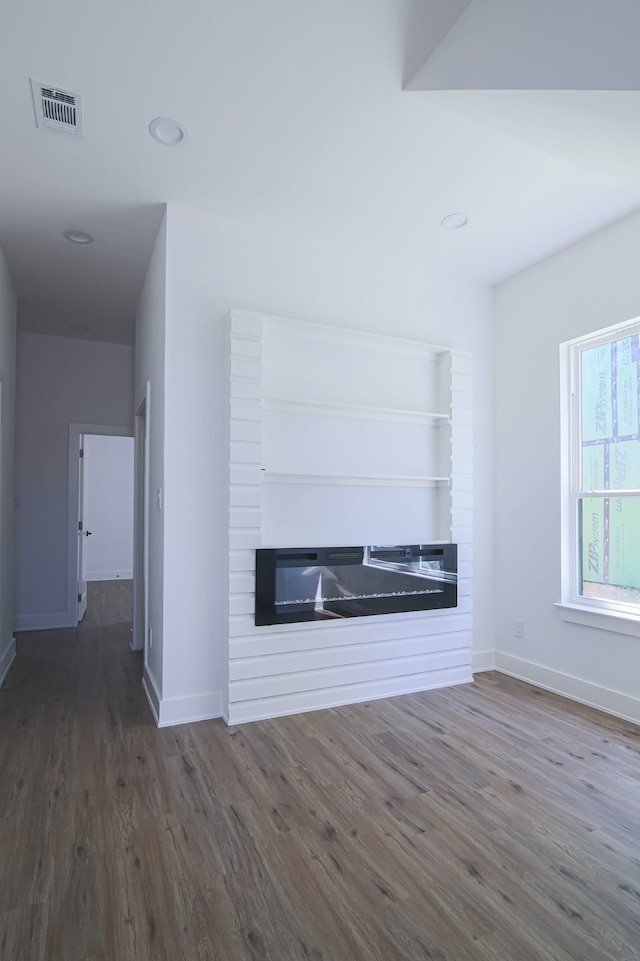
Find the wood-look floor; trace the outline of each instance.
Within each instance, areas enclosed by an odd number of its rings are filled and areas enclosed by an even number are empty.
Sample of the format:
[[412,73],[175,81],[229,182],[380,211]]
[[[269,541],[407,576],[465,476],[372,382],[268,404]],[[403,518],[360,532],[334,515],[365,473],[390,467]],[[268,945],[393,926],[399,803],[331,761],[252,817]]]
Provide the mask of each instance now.
[[80,627],[99,627],[127,623],[131,626],[133,602],[133,581],[129,579],[117,579],[87,582],[87,609]]
[[17,659],[0,693],[0,957],[5,961],[391,961],[609,961],[640,959],[640,729],[496,674],[483,674],[471,685],[232,728],[218,720],[157,731],[141,691],[141,657],[130,653],[128,625],[22,635]]

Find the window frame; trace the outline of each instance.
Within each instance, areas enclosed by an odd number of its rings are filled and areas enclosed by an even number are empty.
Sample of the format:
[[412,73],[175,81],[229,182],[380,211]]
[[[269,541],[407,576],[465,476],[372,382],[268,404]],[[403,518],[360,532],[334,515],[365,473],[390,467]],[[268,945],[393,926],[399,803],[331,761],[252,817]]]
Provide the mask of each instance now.
[[640,316],[565,342],[560,345],[561,403],[561,484],[562,490],[561,513],[561,602],[557,605],[563,618],[574,622],[640,636],[640,606],[586,596],[579,592],[582,549],[578,522],[579,503],[582,498],[625,496],[640,497],[640,487],[623,494],[613,490],[608,495],[582,487],[582,431],[581,356],[583,351],[636,334],[640,335]]

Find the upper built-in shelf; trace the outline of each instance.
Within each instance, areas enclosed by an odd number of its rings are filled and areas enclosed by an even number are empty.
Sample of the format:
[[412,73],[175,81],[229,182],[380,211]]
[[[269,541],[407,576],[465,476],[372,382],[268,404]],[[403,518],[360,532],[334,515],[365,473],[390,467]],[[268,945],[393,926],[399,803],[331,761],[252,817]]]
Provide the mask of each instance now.
[[428,425],[449,423],[449,415],[445,413],[435,412],[355,405],[322,401],[315,401],[271,397],[263,399],[263,405],[266,410],[312,414],[342,418],[346,417],[386,422],[421,424]]
[[449,477],[439,476],[408,476],[386,475],[344,475],[301,473],[285,473],[273,472],[262,469],[262,478],[264,483],[283,484],[302,484],[325,485],[400,487],[426,487],[449,486],[450,481]]
[[276,335],[282,335],[289,339],[301,336],[307,344],[311,342],[334,345],[341,347],[353,347],[360,351],[364,348],[377,349],[384,353],[391,351],[404,352],[429,358],[437,358],[442,355],[451,353],[451,348],[447,346],[431,344],[418,340],[354,328],[341,327],[261,314],[264,334],[267,340]]

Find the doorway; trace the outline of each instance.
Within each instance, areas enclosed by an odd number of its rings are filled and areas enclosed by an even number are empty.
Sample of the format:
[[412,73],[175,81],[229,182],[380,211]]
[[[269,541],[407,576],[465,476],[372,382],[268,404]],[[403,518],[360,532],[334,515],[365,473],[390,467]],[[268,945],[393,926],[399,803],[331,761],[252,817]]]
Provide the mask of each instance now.
[[87,586],[93,582],[132,578],[134,573],[133,546],[133,507],[134,465],[132,432],[129,428],[106,425],[71,424],[69,430],[67,596],[67,622],[72,628],[82,622],[87,610],[87,598],[92,595]]
[[96,435],[87,433],[83,435],[81,494],[79,500],[83,506],[83,531],[79,536],[83,566],[81,583],[86,590],[88,609],[84,617],[77,616],[85,626],[89,624],[93,626],[132,622],[134,467],[134,439],[129,436]]

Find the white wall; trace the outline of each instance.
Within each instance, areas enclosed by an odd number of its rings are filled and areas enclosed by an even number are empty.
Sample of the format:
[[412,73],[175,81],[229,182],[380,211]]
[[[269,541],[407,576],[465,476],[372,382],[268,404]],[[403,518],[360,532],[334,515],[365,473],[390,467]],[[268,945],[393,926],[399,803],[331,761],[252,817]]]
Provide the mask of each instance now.
[[18,337],[16,416],[16,495],[19,505],[16,515],[16,591],[15,626],[18,631],[65,626],[69,623],[67,608],[67,542],[68,448],[70,423],[127,426],[132,422],[133,400],[133,349],[125,346],[21,332]]
[[195,212],[170,205],[167,212],[167,245],[165,407],[165,525],[163,699],[169,699],[174,720],[214,710],[221,702],[226,628],[224,622],[226,522],[226,459],[224,419],[224,317],[233,306],[305,320],[402,336],[471,351],[474,360],[475,418],[475,541],[481,553],[474,582],[474,646],[479,655],[493,647],[492,599],[491,448],[491,323],[489,294],[479,287],[430,276],[420,252],[412,249],[399,237],[364,237],[347,229],[340,235],[290,233],[281,228],[212,221]]
[[14,589],[13,566],[14,531],[14,438],[15,392],[16,320],[16,296],[3,254],[0,249],[0,407],[1,417],[0,440],[0,685],[4,679],[15,655],[15,644],[13,640],[13,597]]
[[[640,722],[640,642],[634,637],[562,621],[553,603],[560,600],[560,439],[559,346],[561,342],[640,315],[640,272],[636,261],[640,237],[640,213],[623,220],[522,273],[499,286],[495,293],[496,354],[495,377],[496,492],[495,497],[496,539],[495,587],[496,591],[497,667]],[[514,637],[514,619],[524,620],[524,638]]]
[[84,551],[87,581],[133,578],[133,532],[134,440],[130,437],[91,435],[87,433],[84,444],[84,465],[85,471],[84,508],[85,526],[92,534],[86,540]]
[[134,394],[136,412],[148,392],[146,416],[149,435],[149,479],[150,503],[148,523],[148,606],[149,626],[152,631],[152,645],[145,655],[145,688],[155,713],[159,716],[163,685],[164,523],[164,512],[158,509],[157,491],[164,493],[165,325],[166,269],[166,242],[167,230],[165,217],[161,223],[143,288],[136,316]]

